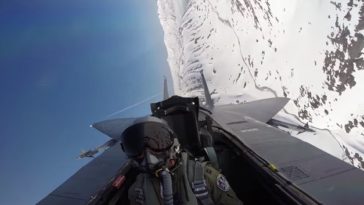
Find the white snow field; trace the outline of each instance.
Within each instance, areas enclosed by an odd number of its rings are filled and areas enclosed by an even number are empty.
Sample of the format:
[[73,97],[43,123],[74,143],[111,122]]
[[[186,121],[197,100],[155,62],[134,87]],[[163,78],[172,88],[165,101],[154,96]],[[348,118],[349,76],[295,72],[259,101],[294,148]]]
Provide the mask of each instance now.
[[278,96],[292,99],[283,111],[278,114],[277,118],[285,121],[303,124],[308,123],[311,128],[315,129],[316,133],[292,133],[292,135],[312,144],[331,154],[360,168],[364,168],[364,81],[364,62],[362,50],[364,46],[364,23],[363,19],[364,3],[360,1],[349,0],[335,1],[272,0],[158,0],[159,17],[164,31],[164,38],[168,53],[168,61],[172,75],[175,94],[203,97],[200,71],[203,70],[213,98],[216,104],[236,103]]

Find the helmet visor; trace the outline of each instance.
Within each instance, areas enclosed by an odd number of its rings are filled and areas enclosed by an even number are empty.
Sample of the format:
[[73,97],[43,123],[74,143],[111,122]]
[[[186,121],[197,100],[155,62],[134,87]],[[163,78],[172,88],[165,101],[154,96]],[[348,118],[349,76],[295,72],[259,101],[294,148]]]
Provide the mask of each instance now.
[[155,152],[160,152],[168,150],[173,144],[173,134],[171,130],[165,125],[160,123],[152,122],[146,122],[142,123],[136,124],[126,129],[122,135],[122,139],[121,141],[123,145],[125,153],[130,157],[136,157],[142,154],[146,146]]

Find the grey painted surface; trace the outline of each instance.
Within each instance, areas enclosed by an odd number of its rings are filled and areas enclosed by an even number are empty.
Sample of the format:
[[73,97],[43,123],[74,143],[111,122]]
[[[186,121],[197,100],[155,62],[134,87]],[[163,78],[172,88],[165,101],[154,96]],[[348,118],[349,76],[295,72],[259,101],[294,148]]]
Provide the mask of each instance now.
[[119,140],[120,138],[121,133],[128,127],[134,123],[138,118],[118,118],[120,119],[115,119],[107,120],[99,122],[93,124],[92,127],[103,133],[111,138]]
[[[240,104],[240,110],[234,108],[234,112],[230,112],[229,108],[221,109],[215,109],[212,115],[219,124],[227,128],[228,131],[235,135],[238,140],[268,162],[274,165],[278,168],[280,174],[291,181],[301,189],[319,201],[325,204],[362,204],[364,201],[364,172],[340,160],[309,144],[291,136],[287,133],[257,120],[253,118],[252,109],[254,112],[254,101],[247,106]],[[265,119],[259,112],[256,118]],[[271,102],[275,103],[272,98]]]
[[220,106],[216,106],[214,110],[215,112],[214,113],[222,112],[227,113],[230,115],[226,115],[226,119],[224,120],[232,120],[232,117],[238,115],[237,117],[248,116],[262,122],[266,122],[268,121],[275,115],[286,105],[289,100],[290,99],[286,98],[280,97],[282,98],[272,98],[254,101],[241,104],[224,105]]
[[105,186],[115,175],[119,169],[123,164],[127,158],[121,150],[120,146],[117,144],[107,150],[99,156],[83,167],[76,173],[65,182],[57,188],[45,198],[38,203],[38,205],[57,205],[70,204],[75,205],[82,204],[86,204],[96,192]]
[[38,205],[83,205],[87,203],[87,200],[82,199],[74,198],[65,197],[51,194],[39,202]]
[[[275,165],[278,169],[280,174],[291,181],[301,189],[319,201],[328,204],[362,204],[364,197],[364,172],[357,169],[309,144],[291,136],[287,133],[273,127],[257,120],[267,121],[275,115],[287,102],[287,98],[277,98],[258,101],[244,104],[215,107],[212,114],[213,118],[228,131],[232,133],[240,143],[244,144],[268,162]],[[96,192],[104,187],[112,178],[125,161],[126,157],[117,144],[82,168],[74,175],[39,203],[40,205],[51,204],[86,204]],[[94,127],[114,139],[119,136],[123,130],[137,119],[128,118],[128,119],[109,120],[94,124]]]

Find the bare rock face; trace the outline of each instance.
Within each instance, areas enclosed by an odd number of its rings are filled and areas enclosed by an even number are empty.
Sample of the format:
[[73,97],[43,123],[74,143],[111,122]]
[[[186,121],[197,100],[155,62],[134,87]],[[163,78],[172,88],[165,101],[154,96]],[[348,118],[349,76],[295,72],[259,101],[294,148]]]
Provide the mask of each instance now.
[[[308,123],[319,130],[326,130],[337,144],[339,150],[335,155],[361,168],[364,151],[364,61],[363,57],[364,39],[364,5],[363,1],[348,0],[336,1],[262,0],[233,0],[229,1],[217,0],[158,0],[160,20],[165,33],[165,41],[168,52],[168,59],[173,79],[176,94],[203,96],[199,72],[203,70],[208,82],[215,103],[235,103],[276,96],[289,97],[291,101],[280,115],[297,122]],[[323,149],[329,144],[322,140],[319,144],[311,143]]]

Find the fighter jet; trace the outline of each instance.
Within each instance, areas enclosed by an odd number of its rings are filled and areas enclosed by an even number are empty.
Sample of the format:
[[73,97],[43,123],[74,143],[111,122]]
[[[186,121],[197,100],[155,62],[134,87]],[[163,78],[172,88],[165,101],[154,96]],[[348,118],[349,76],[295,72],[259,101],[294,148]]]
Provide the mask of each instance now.
[[[201,105],[198,97],[191,98],[178,96],[169,97],[165,82],[165,100],[151,104],[151,115],[165,120],[178,136],[182,148],[187,150],[194,155],[208,160],[225,175],[240,199],[246,204],[363,204],[364,198],[364,172],[299,139],[291,136],[285,131],[278,129],[279,125],[287,128],[294,127],[301,131],[311,131],[308,126],[296,126],[289,123],[283,123],[272,118],[288,103],[289,98],[273,98],[232,105],[214,105],[207,86],[203,73],[200,74],[205,94],[205,105]],[[117,143],[122,132],[128,127],[136,122],[139,118],[120,118],[95,123],[91,126],[113,139],[115,143],[108,149],[85,166],[38,203],[40,205],[49,205],[66,204],[70,205],[89,204],[107,204],[116,192],[123,193],[119,199],[121,204],[127,204],[127,188],[132,183],[133,175],[133,164],[125,155]]]
[[85,151],[81,151],[80,155],[79,155],[78,159],[87,158],[94,158],[97,153],[102,152],[107,149],[111,147],[117,143],[119,141],[116,139],[112,139],[94,149],[92,149]]
[[87,158],[94,158],[95,156],[98,152],[98,150],[94,149],[90,149],[92,150],[88,150],[86,151],[82,150],[78,158],[78,159]]

